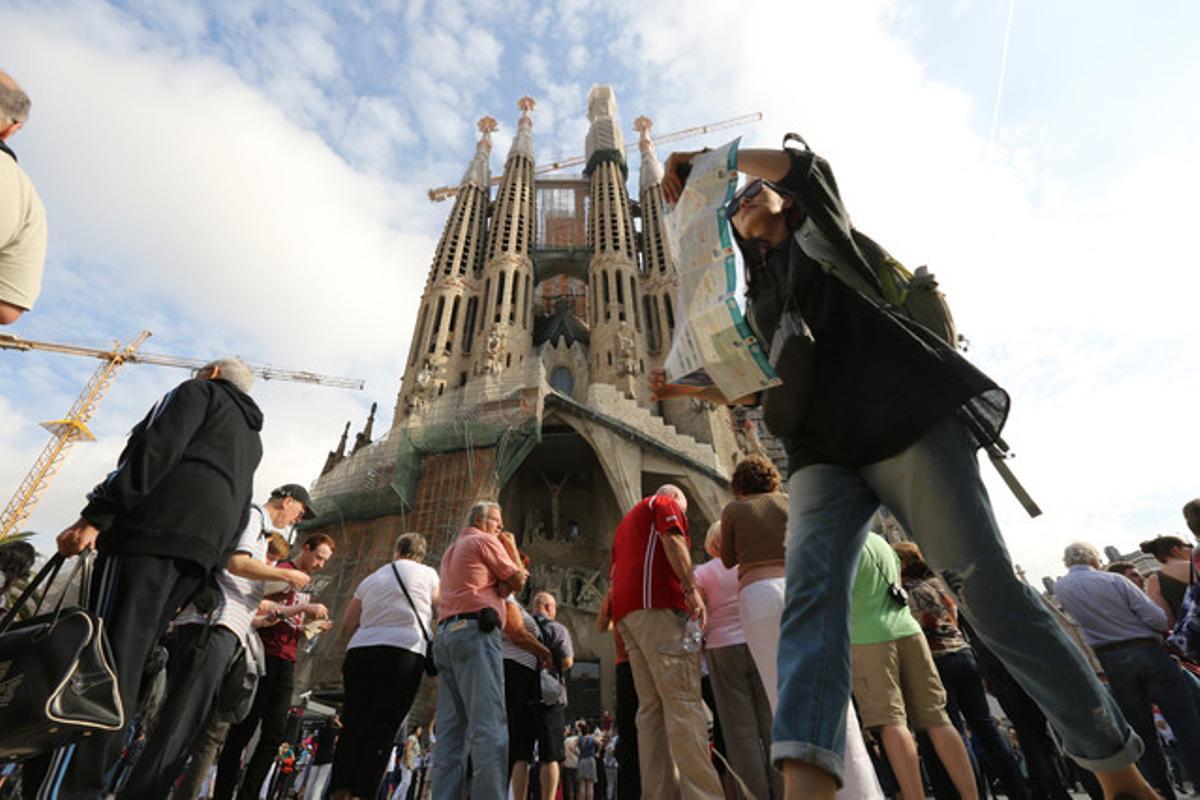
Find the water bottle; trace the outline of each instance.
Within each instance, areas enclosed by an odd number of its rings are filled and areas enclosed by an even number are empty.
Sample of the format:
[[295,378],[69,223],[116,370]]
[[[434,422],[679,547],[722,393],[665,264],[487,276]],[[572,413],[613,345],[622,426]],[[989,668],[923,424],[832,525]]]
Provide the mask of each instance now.
[[685,653],[694,653],[699,651],[702,641],[702,630],[698,619],[694,617],[690,617],[685,626],[681,642],[681,647]]

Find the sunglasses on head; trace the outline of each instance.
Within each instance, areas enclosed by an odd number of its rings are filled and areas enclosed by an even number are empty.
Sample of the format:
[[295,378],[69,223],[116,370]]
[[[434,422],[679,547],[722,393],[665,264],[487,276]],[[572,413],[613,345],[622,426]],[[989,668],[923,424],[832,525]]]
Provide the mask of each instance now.
[[769,187],[778,192],[778,187],[772,182],[757,177],[738,190],[725,206],[725,217],[732,222],[733,217],[738,211],[743,201],[751,199],[760,193],[765,187]]

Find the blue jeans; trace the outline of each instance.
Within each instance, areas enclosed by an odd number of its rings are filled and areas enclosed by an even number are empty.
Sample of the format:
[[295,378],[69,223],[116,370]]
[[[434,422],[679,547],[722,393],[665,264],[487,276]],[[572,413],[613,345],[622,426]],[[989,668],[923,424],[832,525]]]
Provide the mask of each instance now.
[[1200,774],[1200,722],[1193,704],[1187,677],[1161,644],[1149,643],[1096,654],[1109,680],[1109,690],[1137,733],[1147,744],[1146,750],[1139,764],[1148,781],[1168,798],[1172,795],[1166,760],[1158,741],[1151,705],[1156,703],[1174,733],[1186,768],[1195,782]]
[[433,757],[432,796],[434,800],[460,800],[464,795],[468,756],[472,765],[471,797],[481,800],[503,800],[507,792],[507,751],[508,741],[500,629],[482,633],[475,620],[458,620],[440,624],[436,638],[435,660],[438,670],[438,694],[436,712],[437,743]]
[[1011,800],[1025,800],[1029,795],[1018,765],[1007,740],[999,731],[987,702],[982,676],[974,654],[969,647],[959,650],[934,656],[934,661],[947,694],[947,713],[961,734],[963,721],[968,726],[976,742],[982,749],[982,758],[990,774],[1000,780],[1006,796]]
[[959,422],[952,415],[933,426],[900,454],[859,469],[820,464],[803,467],[791,475],[786,567],[787,579],[778,658],[779,704],[773,727],[772,760],[797,760],[820,767],[842,782],[846,711],[851,682],[849,626],[852,583],[870,519],[880,504],[887,507],[922,548],[929,564],[942,575],[981,638],[1045,712],[1062,737],[1067,752],[1093,771],[1110,771],[1134,763],[1142,746],[1076,646],[1067,639],[1034,591],[1016,577],[982,484],[975,454]]

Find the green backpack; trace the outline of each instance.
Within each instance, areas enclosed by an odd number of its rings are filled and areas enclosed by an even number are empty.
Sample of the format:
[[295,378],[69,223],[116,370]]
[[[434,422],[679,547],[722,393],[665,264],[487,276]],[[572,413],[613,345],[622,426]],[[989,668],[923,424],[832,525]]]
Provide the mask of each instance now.
[[806,208],[823,234],[842,243],[841,250],[849,256],[846,260],[856,268],[848,269],[838,265],[831,265],[833,272],[842,280],[867,297],[897,310],[904,316],[930,330],[951,347],[956,349],[961,341],[956,329],[952,314],[934,276],[923,266],[912,272],[869,237],[854,228],[842,203],[833,174],[827,162],[814,153],[802,137],[795,133],[788,133],[783,140],[783,148],[801,151],[809,163],[809,172],[802,198]]

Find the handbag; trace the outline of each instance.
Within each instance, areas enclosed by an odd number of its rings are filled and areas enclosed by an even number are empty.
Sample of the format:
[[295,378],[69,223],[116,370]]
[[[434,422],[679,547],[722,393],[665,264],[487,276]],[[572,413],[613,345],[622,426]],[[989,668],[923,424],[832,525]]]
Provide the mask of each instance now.
[[57,553],[41,570],[0,623],[0,760],[19,760],[50,751],[96,733],[123,730],[125,716],[103,620],[86,608],[90,594],[92,554],[81,555],[71,578],[80,577],[79,605],[63,607],[67,591],[65,587],[52,612],[41,615],[40,603],[34,616],[14,625],[16,612],[41,584],[51,585],[66,559]]
[[434,650],[435,644],[427,631],[419,613],[399,573],[393,560],[390,565],[396,580],[411,607],[427,646],[424,664],[424,672],[431,677],[436,677],[438,673],[434,658]]

